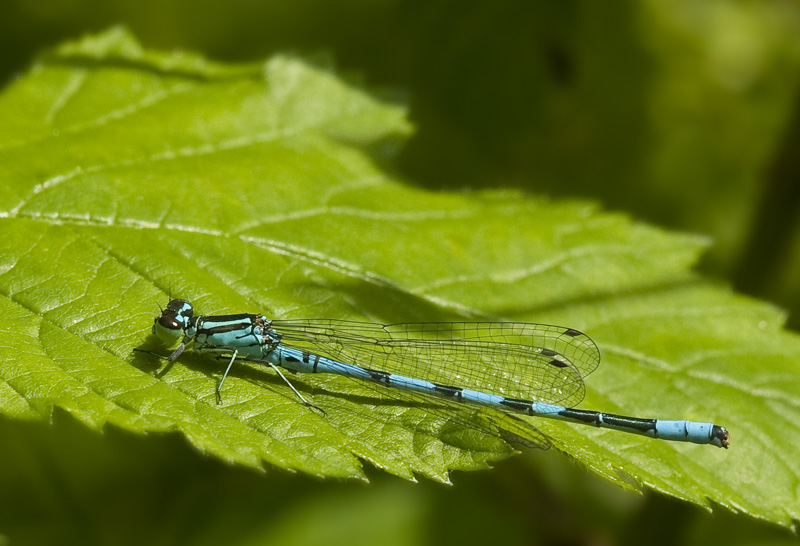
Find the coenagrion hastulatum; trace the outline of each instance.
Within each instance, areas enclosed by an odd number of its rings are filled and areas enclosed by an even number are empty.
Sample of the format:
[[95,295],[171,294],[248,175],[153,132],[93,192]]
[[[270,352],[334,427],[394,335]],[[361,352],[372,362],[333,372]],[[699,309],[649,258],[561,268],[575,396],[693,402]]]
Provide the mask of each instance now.
[[271,320],[262,315],[250,314],[195,316],[191,303],[174,298],[155,320],[152,330],[165,344],[181,343],[169,356],[155,355],[173,362],[190,346],[193,351],[232,355],[216,390],[218,404],[225,379],[237,358],[272,367],[306,405],[314,408],[281,373],[280,368],[296,373],[326,373],[344,376],[383,388],[416,402],[437,400],[453,410],[465,405],[482,408],[488,414],[476,420],[462,419],[456,421],[522,444],[544,447],[549,443],[533,425],[517,416],[523,415],[558,419],[667,440],[728,447],[730,433],[722,426],[685,420],[647,419],[573,408],[585,395],[584,377],[596,368],[600,360],[599,350],[588,336],[572,328],[532,323],[498,322],[453,322],[409,323],[388,325],[331,319]]

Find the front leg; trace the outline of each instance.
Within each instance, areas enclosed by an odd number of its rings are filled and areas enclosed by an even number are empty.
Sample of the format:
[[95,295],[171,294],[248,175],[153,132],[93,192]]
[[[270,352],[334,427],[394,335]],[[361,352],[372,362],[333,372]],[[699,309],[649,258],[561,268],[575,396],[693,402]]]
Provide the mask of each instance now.
[[179,346],[168,356],[163,355],[152,351],[135,348],[132,350],[135,352],[139,352],[149,354],[156,356],[161,359],[167,360],[171,363],[175,362],[184,351],[186,347],[191,340],[190,336],[186,336],[181,342]]
[[135,348],[132,350],[135,352],[139,352],[153,355],[163,360],[167,360],[168,363],[161,372],[156,375],[159,379],[165,375],[171,368],[173,363],[179,358],[186,348],[187,344],[191,341],[191,337],[187,336],[181,341],[179,346],[168,356],[163,355],[152,351]]
[[174,362],[184,351],[186,347],[187,340],[185,338],[180,344],[166,359],[170,361],[170,362]]

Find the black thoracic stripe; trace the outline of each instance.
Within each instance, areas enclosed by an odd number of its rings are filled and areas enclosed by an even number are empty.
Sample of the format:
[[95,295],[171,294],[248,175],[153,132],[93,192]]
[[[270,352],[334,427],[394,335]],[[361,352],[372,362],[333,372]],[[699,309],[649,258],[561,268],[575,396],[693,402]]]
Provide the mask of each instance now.
[[434,387],[436,391],[445,396],[460,400],[463,398],[463,389],[459,387],[450,386],[446,385],[434,384]]
[[[258,316],[258,315],[242,313],[241,314],[221,315],[213,315],[213,321],[216,322],[241,321],[247,320],[252,323]],[[212,318],[210,315],[208,319]]]
[[198,330],[198,334],[210,335],[235,331],[248,329],[252,327],[252,324],[243,322],[239,323],[230,324],[215,326],[206,328],[202,327]]
[[644,419],[617,415],[586,410],[580,410],[572,408],[566,408],[558,414],[571,419],[588,424],[599,425],[602,414],[602,422],[611,426],[637,430],[643,432],[654,431],[656,428],[656,419]]
[[314,362],[312,370],[312,373],[316,373],[317,371],[317,367],[320,359],[320,355],[315,355]]
[[291,362],[301,362],[295,356],[289,355],[290,356],[285,356],[283,357],[286,361]]
[[310,354],[307,352],[303,352],[302,355],[302,359],[305,364],[308,364],[310,359]]
[[526,400],[509,398],[504,398],[500,404],[505,405],[516,410],[530,414],[531,412],[531,402]]

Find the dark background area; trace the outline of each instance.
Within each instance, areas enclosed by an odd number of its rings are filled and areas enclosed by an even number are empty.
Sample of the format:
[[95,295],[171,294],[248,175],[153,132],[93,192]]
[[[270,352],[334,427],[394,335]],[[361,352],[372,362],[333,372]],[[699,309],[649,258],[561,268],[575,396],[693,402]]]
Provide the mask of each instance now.
[[[555,198],[591,199],[608,209],[625,211],[641,222],[710,236],[713,241],[700,270],[748,295],[769,300],[788,311],[790,328],[800,328],[800,6],[797,2],[671,1],[621,2],[500,0],[496,2],[375,0],[268,2],[45,0],[6,0],[0,8],[0,82],[7,82],[26,71],[38,54],[62,41],[124,23],[147,48],[191,50],[223,62],[258,61],[277,51],[330,55],[341,71],[378,93],[406,97],[417,131],[400,156],[397,168],[409,183],[444,189],[516,187]],[[657,494],[631,495],[592,477],[562,458],[540,453],[506,462],[493,472],[453,476],[455,487],[404,483],[373,471],[373,487],[271,473],[265,477],[201,457],[176,437],[138,438],[110,430],[102,439],[59,414],[55,428],[0,422],[0,545],[5,532],[10,544],[61,543],[321,543],[497,543],[632,544],[645,533],[653,544],[780,542],[792,539],[776,528],[721,511],[714,515]]]

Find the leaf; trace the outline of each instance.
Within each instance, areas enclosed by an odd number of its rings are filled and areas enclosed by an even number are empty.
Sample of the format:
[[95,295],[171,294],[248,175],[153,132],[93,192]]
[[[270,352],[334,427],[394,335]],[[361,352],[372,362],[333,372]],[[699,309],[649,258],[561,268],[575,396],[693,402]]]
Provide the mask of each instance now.
[[631,487],[648,487],[709,507],[711,502],[786,525],[800,514],[796,493],[798,474],[798,337],[781,331],[783,316],[772,307],[743,298],[689,271],[707,241],[693,236],[665,233],[580,202],[553,202],[517,192],[439,193],[408,185],[390,175],[386,165],[410,130],[403,108],[379,101],[322,68],[279,55],[260,65],[230,66],[145,51],[122,28],[62,46],[42,59],[0,96],[0,211],[4,237],[0,257],[0,328],[4,336],[0,374],[0,412],[19,419],[47,420],[58,406],[93,429],[109,424],[135,432],[179,431],[199,450],[235,464],[260,468],[264,463],[321,476],[363,478],[362,460],[409,480],[419,475],[447,483],[450,470],[478,470],[515,452],[501,440],[444,422],[413,407],[376,398],[371,391],[341,377],[292,376],[292,383],[327,414],[307,410],[272,372],[242,363],[226,380],[223,405],[216,405],[214,391],[223,367],[219,361],[187,352],[171,368],[133,348],[165,351],[149,335],[153,318],[170,296],[190,299],[200,313],[262,312],[274,318],[335,317],[385,322],[491,318],[563,324],[587,332],[598,342],[605,362],[588,380],[584,407],[625,414],[711,421],[730,428],[731,450],[661,442],[615,432],[540,420],[534,422],[563,451],[612,481]]

